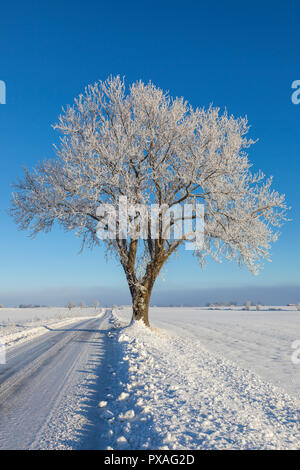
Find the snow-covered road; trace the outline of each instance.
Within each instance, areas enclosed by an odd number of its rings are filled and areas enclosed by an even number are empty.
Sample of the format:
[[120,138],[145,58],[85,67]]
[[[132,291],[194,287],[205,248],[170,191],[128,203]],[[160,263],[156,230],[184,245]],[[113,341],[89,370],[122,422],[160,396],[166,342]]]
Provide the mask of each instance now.
[[97,408],[99,388],[98,382],[105,351],[106,332],[105,314],[103,316],[82,321],[56,329],[49,329],[48,333],[9,350],[7,356],[7,365],[0,365],[0,449],[17,449],[82,448],[91,445],[98,419],[95,415]]

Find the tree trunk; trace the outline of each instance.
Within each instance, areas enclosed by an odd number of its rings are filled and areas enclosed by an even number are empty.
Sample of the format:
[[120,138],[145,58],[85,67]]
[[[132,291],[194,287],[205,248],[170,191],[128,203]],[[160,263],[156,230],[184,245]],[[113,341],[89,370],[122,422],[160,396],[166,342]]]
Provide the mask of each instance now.
[[157,277],[161,269],[167,258],[167,255],[162,255],[156,259],[154,263],[148,264],[145,275],[142,282],[131,282],[133,277],[130,273],[130,271],[125,271],[127,276],[128,283],[132,298],[132,308],[133,312],[132,321],[142,320],[147,327],[150,327],[149,318],[149,308],[151,295],[154,284]]
[[132,295],[132,308],[133,312],[132,321],[142,320],[146,326],[150,327],[149,318],[149,310],[151,291],[146,287],[142,285],[138,285],[135,289]]

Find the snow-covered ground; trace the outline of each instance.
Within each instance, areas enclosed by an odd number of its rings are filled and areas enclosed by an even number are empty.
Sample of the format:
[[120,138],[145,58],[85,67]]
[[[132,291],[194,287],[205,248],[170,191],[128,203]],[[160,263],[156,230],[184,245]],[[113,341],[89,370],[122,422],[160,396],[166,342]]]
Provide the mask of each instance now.
[[62,327],[75,322],[99,315],[102,311],[102,309],[76,307],[71,309],[60,307],[43,307],[39,308],[0,308],[0,344],[8,348],[43,334],[47,333],[49,327]]
[[[204,347],[212,353],[216,353],[242,367],[254,371],[262,378],[281,388],[294,397],[300,399],[300,365],[292,362],[291,357],[295,350],[292,346],[294,341],[300,340],[300,312],[294,307],[262,307],[262,311],[256,311],[255,306],[249,311],[242,310],[241,306],[233,309],[210,309],[202,307],[189,308],[165,307],[156,307],[151,309],[150,318],[151,324],[155,327],[165,330],[170,334],[193,339],[197,341],[197,347]],[[120,313],[125,322],[130,320],[131,314],[130,308],[123,308]]]
[[1,309],[0,316],[2,341],[11,346],[7,350],[7,364],[2,367],[0,377],[0,448],[43,449],[300,449],[299,411],[300,407],[300,365],[292,362],[293,342],[300,339],[300,313],[292,308],[256,311],[230,310],[210,310],[206,308],[175,308],[152,308],[150,312],[151,330],[138,323],[129,326],[131,315],[130,308],[100,310],[87,309],[33,309]]
[[[101,445],[113,449],[161,448],[166,449],[230,448],[239,449],[300,449],[299,410],[299,366],[291,362],[292,342],[300,338],[300,313],[291,309],[276,311],[211,310],[196,308],[152,308],[150,315],[154,328],[151,332],[140,323],[124,328],[116,328],[111,337],[120,353],[120,359],[111,364],[112,380],[110,388],[99,402],[100,417],[107,422]],[[114,310],[113,319],[116,325],[126,324],[130,318],[130,309]]]

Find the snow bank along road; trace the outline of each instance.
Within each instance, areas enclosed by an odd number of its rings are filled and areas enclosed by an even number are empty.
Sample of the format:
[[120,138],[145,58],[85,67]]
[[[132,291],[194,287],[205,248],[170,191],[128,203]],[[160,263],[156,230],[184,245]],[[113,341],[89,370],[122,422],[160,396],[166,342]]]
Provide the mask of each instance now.
[[99,378],[103,364],[103,358],[106,352],[106,334],[107,326],[106,313],[99,317],[95,317],[57,328],[50,326],[47,333],[8,350],[6,365],[0,365],[0,449],[86,448],[92,446],[98,418],[93,414],[98,402]]
[[[299,332],[299,312],[292,312],[288,315],[284,312],[260,312],[246,313],[242,311],[226,312],[201,311],[197,309],[166,309],[152,308],[153,323],[161,328],[150,330],[139,323],[115,330],[114,339],[121,350],[122,360],[114,366],[117,379],[107,395],[99,404],[103,417],[108,423],[106,446],[113,449],[294,449],[300,449],[300,402],[296,395],[291,396],[264,377],[265,366],[260,367],[260,375],[253,371],[254,360],[270,365],[273,352],[278,349],[274,362],[282,365],[276,369],[280,374],[284,368],[284,363],[289,364],[291,358],[278,358],[280,350],[284,350],[288,332],[294,331],[290,339]],[[113,314],[115,325],[128,323],[130,311],[116,309]],[[209,347],[213,337],[218,344],[218,352]],[[290,321],[294,325],[283,328],[284,324]],[[238,344],[231,348],[228,343],[234,343],[234,338]],[[230,326],[225,329],[226,319]],[[204,345],[204,337],[209,336]],[[244,355],[244,363],[239,359]],[[263,350],[266,357],[260,356]],[[287,346],[290,352],[290,342]]]

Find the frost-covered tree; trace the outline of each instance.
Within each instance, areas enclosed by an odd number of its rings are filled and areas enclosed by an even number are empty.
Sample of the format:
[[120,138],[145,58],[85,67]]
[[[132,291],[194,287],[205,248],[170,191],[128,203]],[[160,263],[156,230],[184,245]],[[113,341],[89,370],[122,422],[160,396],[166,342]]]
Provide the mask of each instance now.
[[[74,105],[64,109],[55,127],[62,135],[56,158],[42,162],[31,171],[25,169],[24,178],[17,183],[11,207],[12,215],[21,229],[30,229],[33,236],[42,231],[49,232],[56,221],[67,231],[74,231],[92,246],[103,242],[109,251],[115,254],[124,270],[132,298],[133,319],[141,319],[149,326],[148,312],[151,293],[155,282],[163,266],[185,241],[186,235],[176,239],[168,238],[162,228],[160,213],[157,237],[136,237],[139,227],[138,218],[128,215],[128,222],[136,225],[137,232],[125,238],[121,236],[101,241],[96,234],[97,225],[104,219],[96,214],[98,207],[107,204],[118,210],[121,197],[127,197],[128,204],[141,205],[158,204],[170,208],[188,203],[201,202],[205,208],[204,243],[201,250],[194,251],[202,265],[209,255],[219,262],[223,259],[234,260],[256,273],[264,259],[268,258],[270,245],[277,237],[276,229],[285,219],[286,208],[283,196],[271,189],[271,179],[266,179],[262,173],[251,173],[247,150],[254,141],[247,138],[248,126],[246,118],[235,118],[213,107],[206,109],[195,109],[182,98],[173,98],[151,83],[145,84],[140,81],[133,84],[126,90],[124,81],[117,76],[87,87],[84,93],[76,99]],[[175,224],[171,218],[170,226]]]
[[96,299],[93,303],[93,308],[94,306],[95,310],[99,307],[99,301],[97,300]]
[[73,301],[69,301],[67,304],[67,308],[70,310],[73,308],[75,308],[75,303]]

